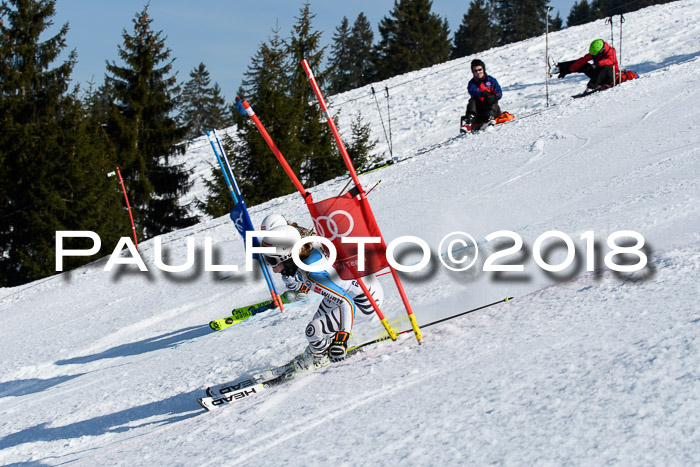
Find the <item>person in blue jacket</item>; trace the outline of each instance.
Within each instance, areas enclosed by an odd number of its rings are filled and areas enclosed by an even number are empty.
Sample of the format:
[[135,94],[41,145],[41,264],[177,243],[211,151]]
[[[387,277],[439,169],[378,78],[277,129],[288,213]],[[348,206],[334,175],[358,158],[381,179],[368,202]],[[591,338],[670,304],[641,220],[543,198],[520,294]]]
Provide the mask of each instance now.
[[[274,254],[265,254],[264,257],[275,273],[286,275],[285,285],[290,289],[303,288],[321,295],[323,299],[304,332],[309,343],[303,354],[293,360],[292,364],[302,371],[312,365],[318,368],[345,358],[348,340],[354,324],[358,320],[368,319],[375,316],[373,307],[356,280],[342,280],[330,263],[320,271],[314,272],[305,271],[294,264],[291,253],[293,245],[301,238],[299,231],[290,225],[281,225],[269,231],[283,233],[284,237],[264,237],[261,242],[262,246],[272,247],[276,250]],[[326,260],[326,256],[311,244],[307,243],[300,250],[299,257],[304,264],[311,266]],[[383,290],[380,284],[369,278],[364,278],[365,285],[379,307],[383,299]]]
[[502,90],[497,80],[493,77],[487,74],[484,62],[478,59],[471,61],[471,69],[473,77],[468,84],[468,92],[470,97],[466,110],[466,115],[462,117],[461,126],[461,131],[465,132],[469,130],[475,129],[475,126],[481,124],[480,129],[497,124],[495,120],[501,113],[498,103],[502,96]]

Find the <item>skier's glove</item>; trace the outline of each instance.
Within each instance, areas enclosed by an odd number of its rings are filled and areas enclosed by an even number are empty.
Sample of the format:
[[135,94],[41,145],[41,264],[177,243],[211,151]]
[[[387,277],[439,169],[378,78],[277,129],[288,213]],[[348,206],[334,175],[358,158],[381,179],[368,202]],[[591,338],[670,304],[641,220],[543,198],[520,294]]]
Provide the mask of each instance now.
[[346,355],[347,346],[347,342],[349,338],[349,333],[340,331],[335,334],[335,335],[328,349],[328,353],[329,357],[332,362],[336,362],[345,359]]
[[296,300],[303,300],[307,298],[308,298],[309,287],[304,283],[303,282],[296,293]]

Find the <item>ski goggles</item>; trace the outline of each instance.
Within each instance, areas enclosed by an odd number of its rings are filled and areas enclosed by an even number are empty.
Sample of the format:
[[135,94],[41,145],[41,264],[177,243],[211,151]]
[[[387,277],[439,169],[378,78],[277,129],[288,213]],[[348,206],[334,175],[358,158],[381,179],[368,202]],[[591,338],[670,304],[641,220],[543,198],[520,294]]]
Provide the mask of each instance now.
[[282,257],[274,255],[263,255],[263,257],[268,265],[272,267],[274,267],[284,262],[287,259]]

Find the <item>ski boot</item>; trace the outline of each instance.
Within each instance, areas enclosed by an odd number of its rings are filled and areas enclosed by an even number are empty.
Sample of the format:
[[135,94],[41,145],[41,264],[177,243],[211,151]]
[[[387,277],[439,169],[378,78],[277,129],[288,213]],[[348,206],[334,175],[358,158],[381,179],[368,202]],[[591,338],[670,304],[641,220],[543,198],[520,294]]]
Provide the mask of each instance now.
[[469,113],[461,117],[460,132],[461,134],[465,134],[473,130],[473,127],[475,118],[474,114]]
[[495,117],[491,116],[489,116],[487,120],[481,125],[480,129],[483,130],[484,130],[489,127],[492,126],[496,125],[496,122]]

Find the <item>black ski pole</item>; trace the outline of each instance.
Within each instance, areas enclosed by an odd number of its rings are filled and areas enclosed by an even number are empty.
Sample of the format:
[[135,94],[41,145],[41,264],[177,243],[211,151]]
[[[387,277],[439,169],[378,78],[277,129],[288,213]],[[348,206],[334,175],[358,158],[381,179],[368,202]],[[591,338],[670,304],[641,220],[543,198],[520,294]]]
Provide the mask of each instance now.
[[622,25],[625,21],[624,15],[622,13],[620,16],[620,30],[619,34],[620,44],[620,58],[618,66],[618,75],[619,81],[621,81],[622,65],[623,61],[622,60]]
[[546,51],[545,57],[546,61],[546,107],[550,106],[549,105],[549,97],[548,90],[550,73],[549,72],[550,69],[549,64],[549,51],[548,44],[549,22],[549,13],[552,7],[548,7],[546,17],[546,33],[545,37]]
[[391,129],[390,105],[389,92],[388,85],[387,87],[385,84],[385,96],[387,100],[388,125],[389,129],[389,144],[390,156],[393,160],[394,159],[393,154],[393,141]]
[[[459,317],[502,303],[507,302],[513,299],[513,297],[507,297],[504,299],[500,300],[478,307],[438,320],[421,325],[421,328],[425,328]],[[387,335],[355,346],[348,349],[348,354],[353,353],[364,347],[387,340],[391,337]],[[395,333],[398,335],[408,333],[412,331],[412,328],[407,330],[402,331]]]
[[386,128],[384,124],[382,115],[374,87],[372,85],[371,87],[371,93],[374,98],[378,111],[380,117],[380,121],[385,135],[385,138],[389,147],[390,154],[393,160],[392,148],[392,145],[390,139],[390,138],[387,134]]

